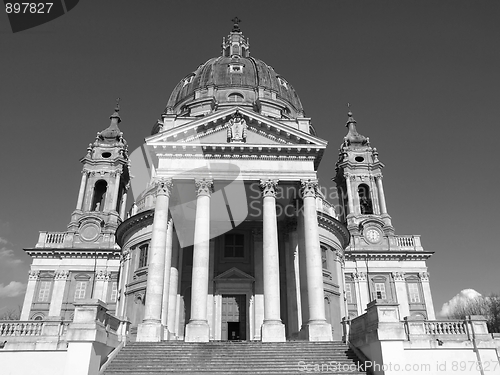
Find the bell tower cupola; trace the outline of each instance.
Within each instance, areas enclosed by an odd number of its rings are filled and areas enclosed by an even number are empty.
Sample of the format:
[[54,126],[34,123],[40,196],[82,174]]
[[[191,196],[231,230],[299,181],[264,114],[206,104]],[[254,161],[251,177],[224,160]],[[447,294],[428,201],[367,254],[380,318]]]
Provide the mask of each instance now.
[[[130,184],[128,151],[126,142],[118,125],[121,121],[119,113],[119,100],[118,98],[114,112],[110,117],[110,125],[102,131],[97,133],[94,143],[89,144],[86,156],[80,160],[83,165],[81,182],[75,211],[73,213],[68,229],[79,234],[83,242],[96,242],[99,233],[109,240],[109,244],[114,243],[114,233],[119,224],[124,220],[127,194]],[[86,227],[91,229],[81,231]]]
[[376,148],[371,147],[369,139],[357,131],[356,122],[351,111],[349,111],[346,125],[348,132],[339,150],[339,158],[336,164],[336,175],[334,179],[337,185],[338,193],[342,209],[341,218],[352,233],[359,232],[367,221],[376,222],[386,234],[394,234],[394,229],[386,207],[385,198],[382,182],[382,169],[384,165],[378,158],[378,153]]

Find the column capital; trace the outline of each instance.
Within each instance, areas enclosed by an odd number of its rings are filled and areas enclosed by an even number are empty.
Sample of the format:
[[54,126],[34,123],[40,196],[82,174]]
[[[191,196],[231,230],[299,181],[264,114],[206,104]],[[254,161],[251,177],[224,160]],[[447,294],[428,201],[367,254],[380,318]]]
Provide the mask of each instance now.
[[260,182],[260,189],[261,187],[263,197],[271,197],[276,198],[276,187],[279,181],[278,179],[261,179]]
[[173,185],[172,179],[170,178],[162,178],[155,181],[156,187],[156,196],[163,195],[170,197],[171,192]]
[[213,188],[213,179],[209,178],[195,178],[195,184],[197,196],[205,195],[206,196],[210,196],[214,189]]
[[316,179],[303,179],[302,178],[301,183],[300,193],[303,198],[311,197],[316,198],[318,186],[318,180]]
[[121,262],[125,262],[130,260],[131,258],[131,254],[129,249],[126,249],[122,251],[121,258]]
[[367,276],[365,272],[356,272],[352,274],[355,281],[365,281],[367,280]]
[[381,180],[383,179],[383,175],[380,173],[375,175],[374,176],[376,180]]
[[103,270],[99,270],[96,275],[96,279],[99,280],[109,280],[111,276],[111,272]]
[[40,271],[38,270],[30,270],[29,273],[29,280],[34,280],[34,281],[38,280],[40,273]]
[[55,280],[67,280],[69,276],[69,271],[67,270],[57,270],[55,274]]
[[405,281],[405,274],[406,273],[397,271],[398,272],[392,272],[392,275],[394,279],[394,281]]
[[427,272],[421,272],[420,271],[419,276],[422,282],[423,281],[429,281],[429,273]]
[[110,176],[112,177],[116,177],[121,175],[123,172],[121,168],[110,172]]

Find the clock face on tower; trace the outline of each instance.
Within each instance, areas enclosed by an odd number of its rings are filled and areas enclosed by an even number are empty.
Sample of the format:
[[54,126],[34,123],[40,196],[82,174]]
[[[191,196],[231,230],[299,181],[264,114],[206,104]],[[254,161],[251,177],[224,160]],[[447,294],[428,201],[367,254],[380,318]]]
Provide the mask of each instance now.
[[364,234],[364,236],[367,241],[371,243],[377,243],[380,241],[381,237],[380,233],[378,230],[374,229],[368,229]]

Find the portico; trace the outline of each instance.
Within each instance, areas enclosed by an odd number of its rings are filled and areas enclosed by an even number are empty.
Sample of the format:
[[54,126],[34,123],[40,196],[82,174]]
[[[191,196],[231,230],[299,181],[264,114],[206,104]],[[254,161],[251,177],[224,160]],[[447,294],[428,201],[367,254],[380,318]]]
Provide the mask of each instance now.
[[[302,227],[296,229],[295,237],[302,236],[305,240],[301,258],[306,274],[304,281],[307,292],[307,313],[302,315],[309,318],[302,322],[301,338],[313,341],[327,341],[332,339],[330,325],[326,322],[320,245],[317,227],[316,210],[317,180],[305,179],[297,182],[287,181],[283,186],[296,186],[297,196],[302,195],[301,204],[294,217],[287,217],[283,213],[278,217],[276,208],[290,204],[290,197],[280,196],[277,188],[280,182],[269,178],[263,178],[257,181],[245,181],[246,190],[259,186],[260,194],[248,196],[248,205],[258,209],[258,216],[248,215],[242,227],[249,229],[246,244],[222,244],[230,238],[245,238],[233,230],[215,236],[210,227],[214,219],[210,211],[229,209],[228,215],[232,216],[231,207],[217,207],[211,200],[217,180],[206,177],[193,179],[191,185],[196,194],[194,221],[192,249],[191,290],[190,301],[183,301],[189,308],[189,319],[186,323],[184,340],[190,342],[206,342],[212,339],[221,339],[227,326],[222,327],[222,300],[224,295],[242,295],[244,303],[240,308],[245,318],[245,338],[273,342],[286,340],[286,329],[282,317],[289,321],[287,312],[282,310],[287,305],[280,300],[285,292],[279,275],[287,272],[283,257],[285,237],[292,234],[279,235],[279,228],[283,228],[285,222],[297,221],[297,215],[303,215]],[[162,233],[151,240],[151,259],[149,264],[147,289],[154,282],[153,293],[146,292],[144,319],[138,327],[137,341],[160,341],[168,338],[163,332],[176,332],[175,328],[167,325],[175,323],[175,319],[167,315],[178,313],[166,301],[175,301],[174,297],[166,298],[170,292],[170,283],[180,284],[179,276],[183,274],[166,272],[174,265],[172,261],[172,238],[181,230],[178,223],[168,217],[170,197],[179,204],[175,178],[160,178],[155,183],[155,213],[152,225],[154,233]],[[217,276],[214,272],[214,262],[220,262],[219,256],[227,263],[236,266]],[[241,247],[242,254],[227,254],[230,250],[237,251]],[[216,256],[214,246],[216,242],[220,254]],[[182,190],[186,189],[186,180],[182,180]],[[249,270],[254,276],[244,272],[240,268]],[[155,232],[160,226],[164,230]],[[175,227],[171,235],[169,229]]]

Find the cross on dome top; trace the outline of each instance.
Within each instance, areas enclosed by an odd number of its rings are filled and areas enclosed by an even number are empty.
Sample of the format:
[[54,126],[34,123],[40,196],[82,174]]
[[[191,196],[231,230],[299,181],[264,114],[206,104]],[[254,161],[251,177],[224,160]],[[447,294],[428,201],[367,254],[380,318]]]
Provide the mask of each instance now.
[[236,17],[231,20],[233,23],[233,27],[232,32],[241,32],[239,25],[239,24],[241,21],[242,20],[237,17]]

